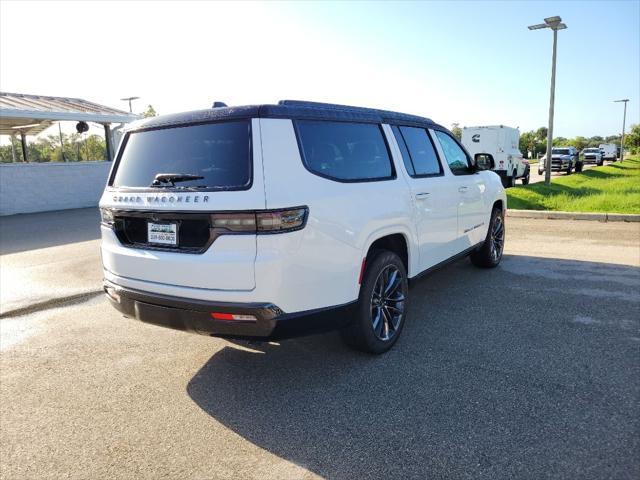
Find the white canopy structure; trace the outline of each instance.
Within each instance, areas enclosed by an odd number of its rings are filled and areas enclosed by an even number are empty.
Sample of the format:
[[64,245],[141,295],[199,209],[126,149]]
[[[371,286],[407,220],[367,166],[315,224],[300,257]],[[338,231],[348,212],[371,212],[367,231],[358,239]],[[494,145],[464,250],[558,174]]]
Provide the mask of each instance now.
[[27,161],[26,135],[37,135],[57,121],[78,121],[98,123],[104,126],[107,152],[107,159],[112,161],[113,153],[110,125],[114,123],[128,123],[140,117],[134,114],[77,98],[57,97],[9,93],[0,92],[0,135],[13,135],[20,134],[22,142],[23,160]]

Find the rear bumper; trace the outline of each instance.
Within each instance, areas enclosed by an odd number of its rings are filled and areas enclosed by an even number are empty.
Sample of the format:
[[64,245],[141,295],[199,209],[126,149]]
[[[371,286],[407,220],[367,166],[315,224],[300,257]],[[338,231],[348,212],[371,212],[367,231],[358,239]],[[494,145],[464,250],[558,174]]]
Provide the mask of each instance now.
[[[126,288],[104,280],[104,291],[111,304],[126,317],[133,318],[149,324],[206,335],[233,338],[245,338],[265,340],[275,340],[331,331],[348,325],[354,313],[356,302],[338,306],[294,313],[285,313],[278,306],[268,303],[242,303],[210,302],[162,295]],[[251,315],[255,317],[255,321],[217,320],[212,317],[212,312]]]

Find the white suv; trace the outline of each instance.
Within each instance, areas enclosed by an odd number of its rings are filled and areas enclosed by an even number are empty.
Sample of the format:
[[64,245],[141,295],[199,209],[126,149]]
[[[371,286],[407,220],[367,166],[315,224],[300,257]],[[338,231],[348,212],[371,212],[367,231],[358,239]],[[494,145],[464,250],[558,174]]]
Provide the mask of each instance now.
[[309,102],[283,101],[276,105],[228,107],[150,118],[130,126],[123,139],[100,204],[105,291],[112,304],[126,316],[162,326],[222,337],[277,339],[340,328],[347,343],[361,350],[381,354],[395,343],[405,323],[409,280],[466,254],[480,267],[495,267],[501,260],[504,242],[505,191],[497,174],[488,171],[494,164],[490,155],[480,154],[473,160],[448,130],[426,118],[379,110]]

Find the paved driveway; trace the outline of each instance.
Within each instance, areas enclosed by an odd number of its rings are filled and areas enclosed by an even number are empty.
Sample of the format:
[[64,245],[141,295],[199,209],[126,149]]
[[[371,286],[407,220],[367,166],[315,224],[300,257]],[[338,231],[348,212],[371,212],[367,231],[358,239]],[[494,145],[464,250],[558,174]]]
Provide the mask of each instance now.
[[392,352],[376,357],[350,351],[332,334],[261,345],[235,343],[168,330],[121,318],[101,297],[0,320],[0,477],[6,479],[74,478],[276,479],[321,478],[637,478],[640,474],[640,224],[578,222],[508,219],[507,255],[499,268],[482,272],[463,260],[431,275],[411,288],[412,302],[404,334]]

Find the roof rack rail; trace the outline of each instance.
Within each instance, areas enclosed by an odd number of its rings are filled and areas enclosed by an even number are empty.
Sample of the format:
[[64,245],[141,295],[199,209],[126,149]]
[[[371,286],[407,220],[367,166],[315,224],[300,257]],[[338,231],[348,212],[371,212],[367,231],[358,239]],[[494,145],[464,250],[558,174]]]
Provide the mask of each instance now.
[[377,109],[369,108],[346,105],[342,104],[338,104],[319,102],[310,101],[290,100],[281,100],[277,103],[282,106],[303,107],[316,108],[339,109],[359,110],[366,111],[380,111]]
[[401,117],[406,119],[425,120],[429,122],[434,122],[429,118],[416,116],[416,115],[405,114],[381,109],[328,103],[308,101],[290,100],[280,100],[278,103],[279,106],[296,107],[300,108],[319,109],[352,112],[359,112],[365,114],[373,114],[378,115],[384,119],[392,119]]

